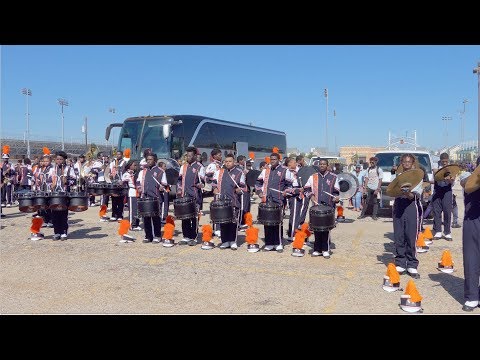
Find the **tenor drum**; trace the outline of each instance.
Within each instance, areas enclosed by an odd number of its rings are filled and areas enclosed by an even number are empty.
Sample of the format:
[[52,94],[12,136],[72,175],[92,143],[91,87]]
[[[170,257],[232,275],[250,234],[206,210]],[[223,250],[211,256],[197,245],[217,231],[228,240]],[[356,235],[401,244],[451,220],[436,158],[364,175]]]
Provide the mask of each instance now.
[[50,197],[49,208],[50,209],[54,211],[58,211],[67,210],[68,206],[69,198],[68,193],[63,191],[56,191],[50,193]]
[[120,196],[124,196],[127,194],[128,188],[123,185],[124,184],[112,183],[106,183],[108,184],[104,184],[104,187],[105,195],[108,195],[116,197]]
[[87,192],[91,195],[95,196],[100,195],[104,195],[105,193],[104,183],[92,183],[87,186]]
[[231,223],[234,218],[232,201],[228,199],[215,200],[210,203],[210,216],[211,220],[214,224]]
[[309,212],[310,220],[309,224],[311,229],[314,231],[327,231],[333,229],[335,226],[335,208],[326,205],[320,204],[310,208]]
[[48,209],[49,205],[49,195],[47,192],[41,191],[37,191],[33,193],[32,202],[33,200],[33,206],[34,206],[36,210],[44,210]]
[[37,210],[34,205],[33,202],[33,192],[28,192],[18,193],[17,195],[17,199],[19,203],[19,210],[22,212],[29,213],[33,212]]
[[69,202],[68,209],[71,211],[75,212],[79,212],[86,211],[88,208],[88,195],[84,192],[72,192],[68,193],[69,198]]
[[141,217],[145,217],[159,216],[160,214],[160,209],[159,202],[158,198],[150,197],[146,197],[144,198],[138,198],[138,216]]
[[258,210],[258,222],[264,225],[269,226],[273,226],[280,225],[283,220],[282,208],[283,208],[281,204],[278,204],[271,201],[267,201],[266,203],[260,203]]
[[184,197],[182,198],[175,198],[174,201],[174,214],[176,218],[181,220],[188,219],[196,217],[197,213],[195,201],[193,197]]

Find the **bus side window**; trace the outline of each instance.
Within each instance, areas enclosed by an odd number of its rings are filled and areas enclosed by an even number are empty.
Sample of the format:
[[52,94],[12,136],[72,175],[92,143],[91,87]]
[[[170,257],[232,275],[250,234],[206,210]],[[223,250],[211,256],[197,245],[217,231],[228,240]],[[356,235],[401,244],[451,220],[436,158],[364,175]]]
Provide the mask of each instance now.
[[183,141],[184,141],[183,137],[172,137],[172,155],[175,160],[181,159],[181,158],[183,154]]

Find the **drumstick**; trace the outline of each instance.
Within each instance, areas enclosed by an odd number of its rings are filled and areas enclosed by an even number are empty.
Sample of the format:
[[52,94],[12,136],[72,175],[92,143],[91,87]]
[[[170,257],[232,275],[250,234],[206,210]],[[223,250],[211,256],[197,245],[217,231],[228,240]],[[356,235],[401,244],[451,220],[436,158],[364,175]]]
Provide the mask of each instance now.
[[324,191],[322,191],[333,198],[337,197],[336,196],[328,192]]
[[[271,190],[275,192],[282,193],[283,195],[283,192],[279,190],[271,188],[268,189]],[[285,195],[290,196],[292,195],[288,193]]]

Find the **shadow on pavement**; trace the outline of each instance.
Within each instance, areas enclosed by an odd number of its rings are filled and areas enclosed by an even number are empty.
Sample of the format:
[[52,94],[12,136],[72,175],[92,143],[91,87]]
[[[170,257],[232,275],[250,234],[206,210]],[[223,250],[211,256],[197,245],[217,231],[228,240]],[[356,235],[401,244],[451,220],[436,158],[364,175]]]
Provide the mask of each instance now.
[[436,274],[428,274],[429,278],[433,281],[438,282],[455,300],[461,304],[465,303],[464,302],[464,279],[447,273],[440,272]]

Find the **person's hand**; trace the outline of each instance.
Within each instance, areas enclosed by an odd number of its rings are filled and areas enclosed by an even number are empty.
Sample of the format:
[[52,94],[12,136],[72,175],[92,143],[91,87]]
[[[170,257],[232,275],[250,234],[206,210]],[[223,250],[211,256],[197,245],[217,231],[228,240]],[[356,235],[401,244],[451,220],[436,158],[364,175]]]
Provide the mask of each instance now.
[[203,183],[197,183],[196,186],[198,189],[203,189],[204,185]]
[[333,199],[334,202],[337,203],[340,201],[340,200],[339,196],[335,196]]
[[235,191],[238,195],[239,194],[243,193],[242,189],[238,188],[236,188]]

